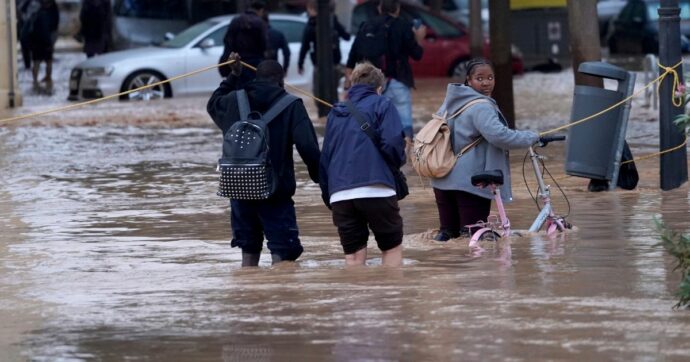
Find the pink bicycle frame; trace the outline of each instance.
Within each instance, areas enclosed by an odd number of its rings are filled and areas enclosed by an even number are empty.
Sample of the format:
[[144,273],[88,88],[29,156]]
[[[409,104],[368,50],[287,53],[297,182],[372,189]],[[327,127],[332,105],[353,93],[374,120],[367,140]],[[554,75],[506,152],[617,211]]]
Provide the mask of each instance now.
[[493,193],[499,214],[500,221],[500,225],[495,225],[492,223],[487,221],[486,223],[482,222],[472,225],[465,226],[469,228],[479,227],[480,229],[473,233],[469,245],[470,248],[478,248],[479,240],[484,233],[489,232],[494,232],[497,227],[503,231],[499,234],[502,237],[510,236],[511,230],[510,222],[505,211],[502,201],[499,188],[495,184],[490,184],[489,187]]

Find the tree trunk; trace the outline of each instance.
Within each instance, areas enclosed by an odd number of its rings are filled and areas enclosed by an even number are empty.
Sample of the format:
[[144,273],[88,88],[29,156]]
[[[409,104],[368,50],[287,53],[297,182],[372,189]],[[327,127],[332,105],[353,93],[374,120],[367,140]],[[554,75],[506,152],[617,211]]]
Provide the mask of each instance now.
[[506,118],[511,128],[515,128],[515,119],[512,72],[510,24],[510,7],[509,0],[493,0],[489,2],[490,18],[490,29],[491,59],[495,67],[496,85],[493,96],[497,103],[501,111]]
[[470,20],[469,18],[471,50],[472,57],[479,57],[483,56],[483,48],[484,38],[481,15],[481,0],[470,0]]
[[595,77],[579,73],[577,70],[580,64],[587,61],[601,61],[601,48],[599,35],[597,9],[597,0],[567,0],[568,12],[569,30],[571,37],[571,54],[573,66],[573,71],[576,85],[586,85],[603,88],[603,79],[599,77]]

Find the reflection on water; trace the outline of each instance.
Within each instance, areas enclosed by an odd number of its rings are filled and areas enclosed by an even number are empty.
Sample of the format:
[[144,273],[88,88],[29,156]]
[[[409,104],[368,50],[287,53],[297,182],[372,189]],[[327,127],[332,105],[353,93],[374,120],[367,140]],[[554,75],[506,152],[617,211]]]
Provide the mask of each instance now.
[[[215,196],[214,162],[219,152],[219,136],[213,128],[162,129],[142,128],[35,127],[0,130],[0,282],[0,354],[0,360],[114,360],[135,359],[170,360],[357,360],[522,360],[551,359],[682,360],[690,354],[690,314],[671,310],[678,278],[657,243],[651,216],[657,215],[674,228],[688,228],[688,189],[665,193],[654,190],[592,194],[576,190],[568,193],[574,211],[569,219],[578,229],[551,239],[542,234],[518,236],[497,243],[485,242],[482,254],[471,253],[465,239],[438,244],[425,237],[438,224],[431,189],[412,176],[413,194],[401,204],[405,225],[405,267],[398,269],[381,268],[379,254],[373,242],[369,268],[345,269],[337,234],[315,184],[308,182],[305,168],[298,165],[298,215],[305,252],[299,263],[271,267],[267,255],[257,270],[239,269],[240,250],[230,248],[227,202]],[[538,211],[516,180],[516,201],[507,207],[513,227],[526,230]],[[562,161],[562,148],[553,147],[553,162]]]

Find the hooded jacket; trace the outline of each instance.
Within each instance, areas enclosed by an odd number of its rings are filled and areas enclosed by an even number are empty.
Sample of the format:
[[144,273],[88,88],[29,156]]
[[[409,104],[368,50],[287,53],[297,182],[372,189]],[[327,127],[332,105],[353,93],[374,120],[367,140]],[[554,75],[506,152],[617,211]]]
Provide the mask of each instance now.
[[[318,142],[314,128],[301,100],[296,100],[268,124],[268,130],[270,135],[269,156],[273,166],[278,174],[278,184],[272,198],[288,198],[294,195],[296,187],[293,156],[293,143],[307,167],[310,177],[315,183],[319,182],[318,172],[320,152],[318,146]],[[219,88],[213,93],[207,104],[207,111],[215,123],[221,129],[224,136],[232,125],[240,119],[235,90],[240,89],[238,77],[230,76],[220,84]],[[245,86],[251,110],[265,113],[278,98],[286,93],[283,88],[274,83],[264,81],[254,80]]]
[[329,114],[323,144],[320,162],[320,184],[324,200],[327,205],[331,195],[339,191],[377,184],[382,184],[395,189],[395,180],[390,167],[400,168],[405,162],[404,135],[398,113],[389,99],[378,95],[370,85],[355,85],[348,91],[348,98],[359,111],[364,115],[378,137],[378,146],[374,143],[360,127],[359,123],[350,112],[345,104],[336,104]]
[[446,98],[436,114],[442,114],[447,111],[448,115],[452,115],[469,102],[476,99],[485,99],[491,103],[479,103],[470,107],[459,116],[447,121],[453,133],[452,139],[454,152],[459,153],[461,149],[480,137],[485,139],[458,159],[450,173],[442,178],[432,180],[432,187],[443,190],[459,190],[490,199],[494,197],[488,188],[479,188],[471,185],[471,176],[479,172],[500,169],[504,174],[504,184],[501,188],[502,199],[507,202],[512,201],[511,180],[509,157],[508,149],[525,148],[538,141],[539,136],[536,132],[514,130],[509,128],[503,116],[498,109],[494,100],[479,93],[470,87],[462,84],[448,84]]

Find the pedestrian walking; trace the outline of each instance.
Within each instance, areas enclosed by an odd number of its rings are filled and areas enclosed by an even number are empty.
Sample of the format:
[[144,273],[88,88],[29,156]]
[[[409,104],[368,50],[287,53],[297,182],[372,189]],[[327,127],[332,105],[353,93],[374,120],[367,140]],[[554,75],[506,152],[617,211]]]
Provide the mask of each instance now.
[[[311,179],[318,183],[318,168],[320,154],[316,134],[306,110],[301,100],[297,99],[277,115],[273,120],[267,119],[269,132],[268,157],[277,178],[275,190],[269,198],[260,200],[250,200],[230,199],[232,238],[231,246],[242,248],[242,266],[254,266],[258,265],[265,234],[268,241],[267,246],[271,253],[273,263],[296,260],[303,251],[299,236],[294,204],[292,197],[295,193],[296,185],[293,158],[293,144],[306,165]],[[241,118],[240,90],[245,90],[250,110],[264,115],[287,95],[283,87],[284,72],[280,64],[272,60],[264,60],[257,66],[256,79],[242,86],[240,58],[236,53],[231,53],[228,58],[235,61],[229,68],[229,75],[212,95],[207,106],[208,113],[226,138],[228,130]]]
[[[364,265],[367,257],[367,243],[370,228],[373,232],[379,248],[382,252],[384,266],[400,266],[402,261],[403,222],[400,215],[394,176],[391,169],[398,169],[405,163],[404,136],[398,113],[391,101],[380,95],[386,80],[382,71],[368,63],[357,64],[351,75],[352,86],[348,91],[348,101],[337,105],[329,112],[320,163],[320,185],[324,201],[332,210],[333,223],[338,230],[347,265]],[[372,133],[371,137],[367,132],[368,128]]]
[[474,58],[467,63],[465,84],[448,84],[445,100],[436,114],[454,114],[470,102],[477,100],[485,100],[472,105],[455,118],[448,120],[452,134],[453,151],[456,155],[466,146],[482,137],[482,141],[458,158],[452,170],[445,176],[431,181],[439,214],[440,232],[433,238],[439,242],[462,236],[469,236],[471,231],[464,227],[481,221],[487,221],[490,211],[493,195],[489,189],[472,186],[471,176],[481,171],[502,170],[504,182],[501,188],[501,195],[504,202],[512,201],[510,166],[508,149],[525,148],[539,141],[539,136],[536,132],[510,129],[506,120],[491,97],[495,84],[493,65],[488,60],[481,58]]
[[59,23],[59,11],[55,0],[41,0],[39,8],[34,16],[29,37],[33,64],[32,73],[34,88],[39,88],[38,76],[41,62],[46,62],[46,68],[45,75],[42,80],[48,89],[52,89],[52,66],[54,47],[55,42],[57,38],[57,31]]
[[[310,0],[307,5],[307,11],[309,18],[303,31],[301,45],[298,60],[298,70],[299,74],[304,74],[304,63],[308,53],[315,70],[312,72],[313,81],[313,86],[316,87],[319,82],[319,74],[316,70],[317,64],[317,38],[316,33],[317,11],[317,0]],[[342,76],[343,72],[341,64],[342,58],[340,43],[341,38],[346,41],[350,39],[350,35],[339,21],[336,15],[333,14],[332,44],[333,50],[333,71],[332,76],[337,80]],[[331,11],[334,11],[334,3],[331,1]],[[317,106],[321,105],[317,101]]]
[[80,18],[81,26],[79,34],[84,43],[83,50],[88,59],[96,55],[107,53],[111,40],[112,18],[112,13],[110,0],[83,0],[80,12]]
[[41,6],[40,0],[18,0],[16,3],[17,15],[17,33],[21,48],[23,62],[25,66],[25,69],[31,69],[32,60],[31,51],[31,34],[33,30],[33,25],[36,18],[35,16],[40,8]]
[[263,17],[263,18],[267,26],[268,36],[268,48],[266,56],[266,59],[270,59],[278,61],[278,51],[282,52],[283,62],[283,68],[286,74],[287,74],[290,62],[291,52],[285,35],[280,31],[272,27],[271,27],[269,18],[266,12]]
[[[227,61],[230,54],[234,52],[239,54],[243,61],[255,67],[265,59],[265,54],[268,48],[268,41],[267,28],[266,24],[262,18],[264,14],[266,6],[265,2],[256,0],[251,2],[250,6],[244,13],[237,16],[232,20],[224,37],[224,50],[218,62],[223,63]],[[240,81],[245,84],[255,78],[255,72],[243,72]],[[230,72],[230,66],[220,66],[218,69],[223,78],[227,77]]]
[[414,86],[414,80],[409,59],[420,60],[423,55],[423,49],[420,45],[426,35],[426,28],[423,24],[416,27],[410,22],[400,17],[400,0],[380,0],[378,8],[380,15],[368,21],[361,25],[349,55],[345,71],[345,88],[349,87],[352,69],[356,63],[367,60],[376,66],[382,69],[388,81],[384,89],[383,96],[390,98],[398,111],[406,137],[407,143],[411,144],[413,138],[411,90]]

